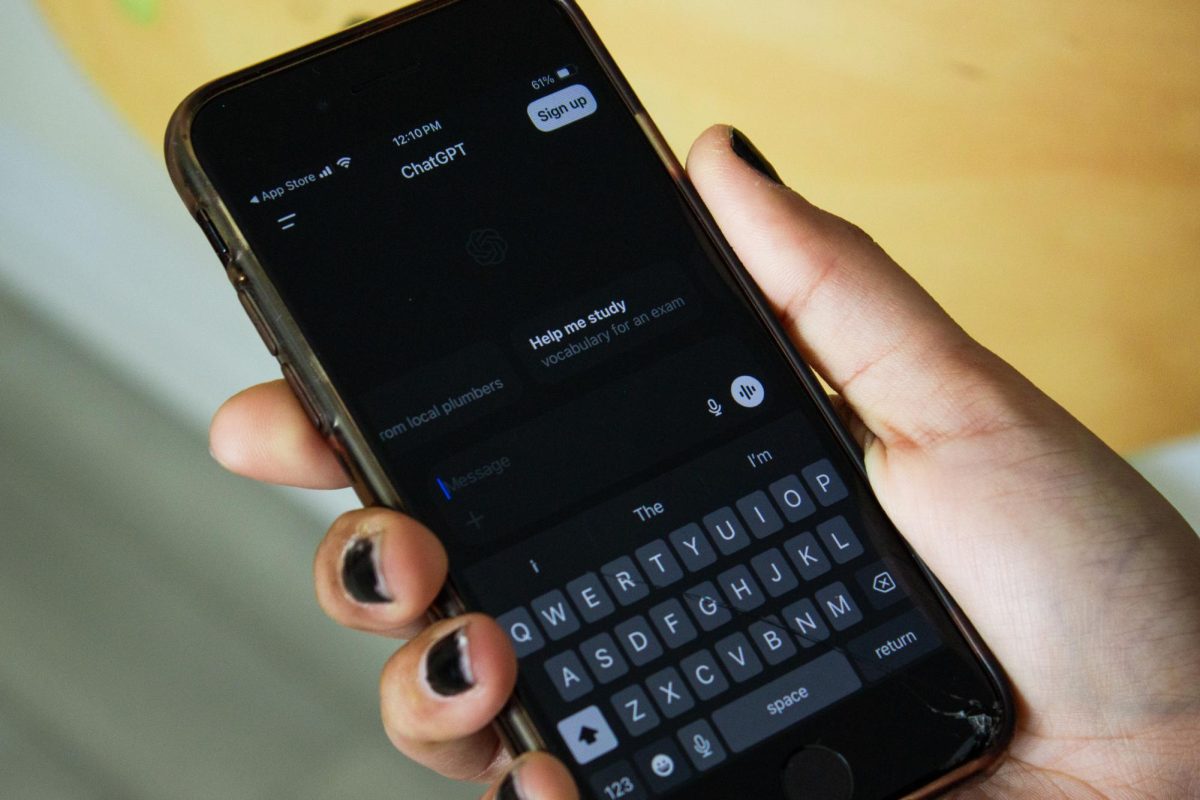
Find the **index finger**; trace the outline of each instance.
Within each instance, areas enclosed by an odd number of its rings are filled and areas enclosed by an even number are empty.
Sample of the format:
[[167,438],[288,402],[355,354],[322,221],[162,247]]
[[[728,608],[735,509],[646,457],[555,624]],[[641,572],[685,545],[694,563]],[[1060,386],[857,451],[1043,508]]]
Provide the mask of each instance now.
[[283,380],[275,380],[248,388],[230,398],[216,412],[210,426],[210,449],[215,459],[230,471],[261,481],[307,488],[330,489],[349,486],[348,478],[326,442],[309,420],[297,399]]

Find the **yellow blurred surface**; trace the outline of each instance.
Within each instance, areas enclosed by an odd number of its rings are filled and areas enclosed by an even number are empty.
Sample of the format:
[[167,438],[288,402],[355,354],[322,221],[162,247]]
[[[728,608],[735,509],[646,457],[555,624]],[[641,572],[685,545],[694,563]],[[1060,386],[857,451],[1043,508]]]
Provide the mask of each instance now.
[[[990,4],[916,0],[849,3],[832,0],[580,0],[586,11],[677,153],[711,121],[733,122],[749,134],[795,189],[869,230],[978,338],[1012,362],[1120,450],[1200,430],[1200,6],[1191,2],[1016,2]],[[48,20],[92,79],[156,151],[169,114],[186,93],[204,81],[393,7],[395,3],[367,0],[38,0]]]

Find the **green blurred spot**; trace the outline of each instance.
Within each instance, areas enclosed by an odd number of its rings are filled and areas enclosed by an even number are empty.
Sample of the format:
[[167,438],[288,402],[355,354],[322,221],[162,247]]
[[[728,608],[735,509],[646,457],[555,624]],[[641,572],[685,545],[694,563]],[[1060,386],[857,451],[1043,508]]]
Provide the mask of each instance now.
[[156,18],[161,6],[161,0],[117,0],[118,5],[131,17],[140,24],[149,24]]

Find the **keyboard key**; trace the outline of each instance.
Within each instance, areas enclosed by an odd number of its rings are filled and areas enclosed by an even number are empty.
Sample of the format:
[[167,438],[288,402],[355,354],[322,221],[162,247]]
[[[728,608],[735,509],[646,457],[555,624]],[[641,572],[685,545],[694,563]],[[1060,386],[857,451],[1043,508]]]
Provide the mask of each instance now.
[[578,611],[586,622],[595,622],[614,612],[615,607],[597,574],[589,572],[567,584],[566,590]]
[[878,561],[859,570],[856,574],[857,581],[867,597],[871,605],[877,609],[883,609],[905,598],[905,593],[900,587],[895,571],[882,561]]
[[763,538],[780,530],[783,526],[783,522],[767,497],[766,493],[760,490],[743,497],[736,502],[736,507],[752,533],[757,538]]
[[751,559],[751,566],[768,594],[774,597],[778,597],[796,588],[799,584],[798,580],[781,552],[778,548],[772,548]]
[[660,723],[660,719],[648,696],[639,685],[633,685],[612,696],[611,703],[623,725],[631,736],[638,736],[654,728]]
[[668,718],[673,718],[685,712],[694,706],[694,699],[686,687],[682,678],[674,667],[668,667],[650,676],[645,682],[648,691],[662,713]]
[[623,556],[603,566],[600,571],[613,595],[622,606],[626,606],[647,596],[650,588],[641,576],[630,557]]
[[787,540],[784,545],[784,550],[791,559],[797,571],[804,580],[809,581],[829,571],[832,567],[831,562],[817,543],[812,533],[806,532]]
[[753,610],[765,602],[764,594],[746,566],[739,565],[720,574],[717,580],[729,601],[730,605],[739,611],[746,612]]
[[652,584],[657,587],[665,587],[683,578],[683,571],[669,549],[665,541],[657,539],[635,550],[635,557]]
[[683,750],[688,756],[693,764],[698,770],[705,771],[726,759],[726,753],[719,740],[712,728],[703,718],[684,727],[677,732],[677,738]]
[[578,630],[580,626],[578,619],[561,591],[555,590],[534,599],[531,603],[534,613],[538,618],[550,639],[558,640]]
[[839,581],[816,592],[816,602],[833,627],[840,631],[850,627],[862,619],[862,613],[847,588]]
[[830,633],[828,628],[812,601],[806,598],[783,608],[782,615],[789,629],[799,638],[802,647],[807,648],[814,646],[818,642],[823,641],[829,637]]
[[848,493],[845,486],[828,459],[824,459],[803,469],[802,474],[813,494],[822,506],[828,506],[846,497]]
[[664,793],[691,777],[692,771],[675,742],[670,739],[664,738],[637,752],[633,760],[646,779],[649,787],[655,793]]
[[712,716],[713,722],[732,751],[739,753],[788,728],[858,690],[862,685],[845,656],[837,652],[829,652],[789,672],[717,710]]
[[911,610],[853,640],[847,645],[847,650],[859,667],[862,675],[869,681],[874,681],[932,651],[940,645],[940,640],[931,625],[917,610]]
[[771,484],[767,488],[789,522],[796,522],[807,517],[815,512],[816,508],[815,504],[810,497],[797,476],[793,474]]
[[711,581],[707,581],[702,583],[685,593],[684,600],[703,630],[710,631],[718,627],[731,619],[733,616]]
[[601,800],[647,800],[648,794],[643,780],[628,761],[621,760],[594,774],[589,781],[595,796]]
[[843,564],[863,553],[863,546],[843,516],[838,516],[817,525],[817,533],[828,552],[838,564]]
[[650,609],[648,614],[656,629],[669,649],[677,648],[696,638],[697,633],[695,628],[680,602],[676,599],[670,599]]
[[552,682],[564,701],[570,702],[583,696],[592,690],[593,684],[581,661],[572,650],[568,650],[546,661],[544,666]]
[[753,640],[767,662],[772,665],[780,663],[793,655],[797,652],[796,647],[786,629],[776,616],[769,616],[752,624],[748,629],[749,636]]
[[591,705],[559,721],[557,725],[557,729],[576,762],[582,766],[615,749],[619,743],[598,706]]
[[668,538],[688,570],[694,572],[704,568],[716,561],[717,555],[712,545],[697,524],[691,523],[671,533]]
[[523,607],[518,607],[497,617],[497,622],[508,635],[513,644],[517,657],[522,658],[541,649],[545,645],[545,640],[529,612]]
[[725,691],[729,685],[711,652],[707,650],[702,650],[684,659],[680,664],[680,668],[697,696],[703,700],[709,699]]
[[606,684],[627,673],[628,666],[610,635],[606,633],[601,633],[580,644],[580,650],[584,659],[592,673],[601,684]]
[[614,631],[617,637],[629,658],[635,665],[642,665],[660,656],[663,652],[662,646],[651,630],[649,625],[643,616],[638,615],[616,626]]
[[750,540],[741,523],[730,507],[723,507],[704,516],[703,523],[705,528],[722,554],[729,555],[750,545]]
[[739,632],[726,637],[721,640],[714,646],[719,659],[736,682],[743,682],[760,673],[763,669],[761,663],[745,635]]

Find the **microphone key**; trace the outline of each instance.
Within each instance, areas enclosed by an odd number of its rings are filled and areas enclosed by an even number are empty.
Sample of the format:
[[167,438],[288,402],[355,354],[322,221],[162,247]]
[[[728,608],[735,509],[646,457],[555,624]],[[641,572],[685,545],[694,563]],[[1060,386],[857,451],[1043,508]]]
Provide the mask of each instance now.
[[700,719],[680,729],[677,733],[677,738],[683,750],[688,756],[696,769],[702,771],[709,769],[726,760],[726,752],[713,729],[705,719]]

